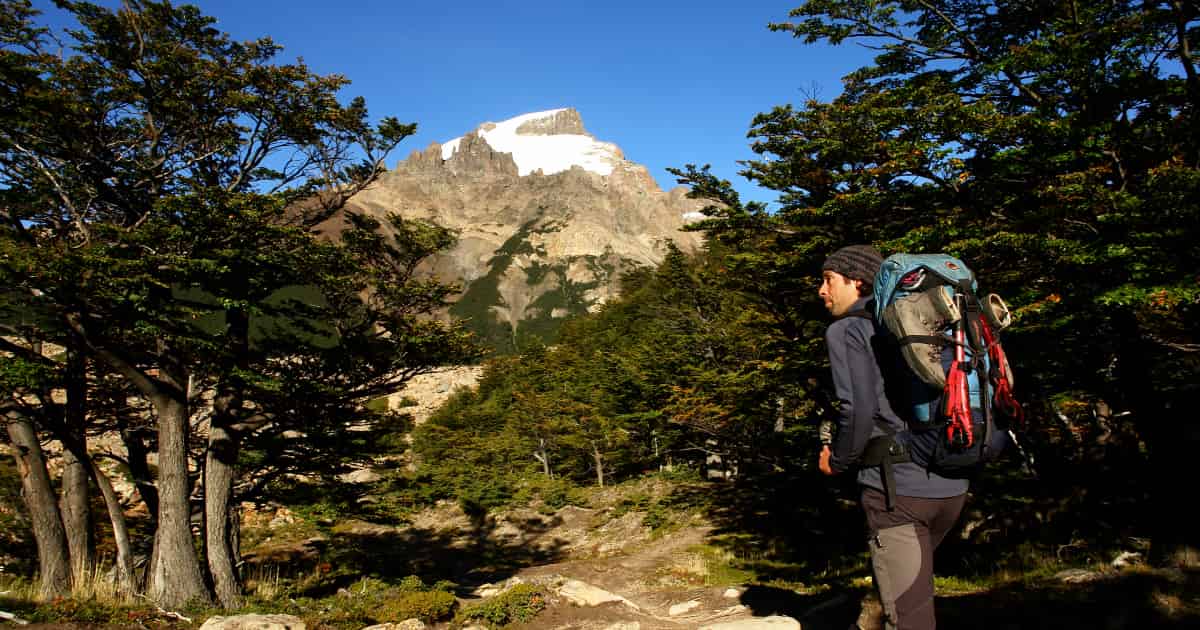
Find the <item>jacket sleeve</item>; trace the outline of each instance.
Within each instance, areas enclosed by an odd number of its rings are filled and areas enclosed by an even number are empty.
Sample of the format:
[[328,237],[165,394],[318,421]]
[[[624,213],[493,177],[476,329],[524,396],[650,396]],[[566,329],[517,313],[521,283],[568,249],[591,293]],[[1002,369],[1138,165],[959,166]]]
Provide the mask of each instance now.
[[839,473],[852,467],[860,458],[873,432],[875,417],[878,411],[877,382],[878,375],[865,326],[857,325],[854,320],[844,319],[836,322],[827,329],[826,336],[838,409],[838,430],[833,443],[830,464],[833,471]]

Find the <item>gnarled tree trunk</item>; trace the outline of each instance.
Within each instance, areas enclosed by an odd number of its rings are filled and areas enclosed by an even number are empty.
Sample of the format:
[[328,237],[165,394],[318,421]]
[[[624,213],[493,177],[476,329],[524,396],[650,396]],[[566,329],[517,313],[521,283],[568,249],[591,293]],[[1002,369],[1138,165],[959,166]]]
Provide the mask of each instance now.
[[[159,354],[162,360],[159,376],[155,378],[110,349],[90,342],[86,344],[95,354],[128,379],[153,405],[157,416],[159,465],[157,526],[147,581],[147,595],[161,606],[176,606],[192,601],[207,603],[210,599],[203,577],[191,534],[190,490],[192,485],[188,473],[189,406],[184,383],[188,382],[185,373],[166,343],[160,341]],[[69,314],[65,320],[83,340],[87,341],[80,314]]]
[[16,410],[8,410],[4,416],[10,440],[15,450],[15,457],[22,483],[22,494],[30,514],[39,557],[39,595],[45,599],[68,595],[71,588],[71,568],[68,544],[55,494],[46,466],[45,458],[35,431],[28,418]]
[[[162,606],[178,606],[193,600],[209,602],[209,595],[203,579],[191,532],[190,483],[187,464],[188,412],[183,390],[179,387],[177,396],[160,392],[153,401],[158,417],[159,473],[159,506],[155,545],[148,581],[148,596]],[[176,384],[186,379],[172,379]]]
[[64,467],[62,478],[62,493],[60,507],[67,538],[74,583],[77,587],[89,582],[95,563],[95,538],[90,507],[89,479],[91,475],[91,463],[86,450],[87,394],[86,359],[80,348],[81,344],[75,341],[67,351],[66,380],[66,400],[62,441],[69,440],[79,445],[77,449],[65,448],[63,453]]
[[60,507],[71,563],[72,576],[74,585],[82,585],[87,583],[94,569],[94,559],[95,541],[89,503],[89,482],[90,472],[87,468],[91,462],[82,461],[69,450],[64,450],[63,457],[65,465],[62,476],[62,488]]
[[123,509],[110,481],[94,462],[91,462],[92,475],[104,499],[112,528],[117,549],[116,565],[118,582],[123,592],[132,593],[136,591],[138,586],[135,578],[129,533]]
[[239,448],[238,435],[232,427],[239,400],[230,387],[224,386],[214,401],[214,413],[205,465],[204,487],[205,491],[205,547],[209,571],[212,577],[218,601],[225,608],[239,608],[242,603],[241,585],[236,570],[238,551],[231,537],[231,532],[234,525],[231,516],[232,491]]
[[124,593],[134,593],[138,586],[134,577],[132,553],[127,523],[125,519],[124,510],[108,477],[88,454],[85,443],[82,439],[74,440],[69,439],[63,442],[65,447],[74,460],[84,463],[83,470],[99,490],[104,500],[112,529],[115,544],[117,549],[116,568],[118,583]]

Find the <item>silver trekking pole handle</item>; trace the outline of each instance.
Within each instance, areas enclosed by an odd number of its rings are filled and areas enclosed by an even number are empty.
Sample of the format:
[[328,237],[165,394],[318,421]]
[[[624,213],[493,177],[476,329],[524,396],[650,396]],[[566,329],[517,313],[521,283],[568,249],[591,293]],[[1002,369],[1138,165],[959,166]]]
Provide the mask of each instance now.
[[1010,427],[1007,431],[1013,443],[1017,448],[1022,460],[1022,467],[1032,478],[1038,478],[1034,464],[1034,459],[1032,455],[1026,451],[1021,443],[1017,438],[1015,433]]

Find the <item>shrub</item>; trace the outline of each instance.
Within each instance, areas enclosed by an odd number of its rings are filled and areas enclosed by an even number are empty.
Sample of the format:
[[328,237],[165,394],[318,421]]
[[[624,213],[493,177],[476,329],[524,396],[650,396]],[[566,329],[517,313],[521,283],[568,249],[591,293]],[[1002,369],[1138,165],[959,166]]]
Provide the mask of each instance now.
[[451,617],[454,612],[457,602],[453,594],[445,591],[436,590],[416,591],[408,591],[400,589],[395,596],[384,602],[376,611],[374,616],[381,622],[398,622],[413,618],[417,618],[426,623],[432,623]]
[[538,615],[546,606],[545,593],[542,587],[529,584],[517,584],[500,595],[478,604],[462,609],[455,619],[459,621],[482,621],[495,626],[502,626],[519,622],[528,622]]
[[429,590],[428,588],[420,577],[416,575],[408,575],[402,579],[396,588],[402,592],[421,592]]
[[586,500],[583,491],[568,479],[558,478],[549,478],[539,473],[537,474],[527,474],[516,484],[517,490],[511,498],[511,504],[524,505],[539,503],[538,508],[541,513],[548,515],[567,505],[586,505]]
[[653,531],[657,532],[671,523],[670,515],[668,508],[661,503],[654,503],[647,508],[645,515],[642,520],[642,524]]
[[375,413],[383,413],[388,411],[389,407],[389,401],[387,397],[380,397],[368,401],[365,405],[366,409]]

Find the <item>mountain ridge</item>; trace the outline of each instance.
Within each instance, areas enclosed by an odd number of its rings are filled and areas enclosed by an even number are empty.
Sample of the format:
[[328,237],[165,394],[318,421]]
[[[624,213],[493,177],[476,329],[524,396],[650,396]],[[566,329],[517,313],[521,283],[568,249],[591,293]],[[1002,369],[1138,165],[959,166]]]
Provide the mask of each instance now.
[[465,135],[415,151],[349,202],[348,209],[382,218],[393,212],[407,219],[429,220],[457,232],[457,244],[424,263],[421,271],[464,286],[449,314],[466,320],[487,344],[500,351],[518,351],[526,338],[550,340],[565,317],[596,310],[619,294],[619,276],[635,267],[657,265],[666,253],[669,241],[683,251],[694,251],[702,244],[699,234],[681,231],[689,217],[695,217],[704,203],[687,198],[686,188],[662,191],[645,166],[626,160],[617,145],[600,141],[589,135],[577,110],[567,108],[522,115],[497,123],[484,123]]

